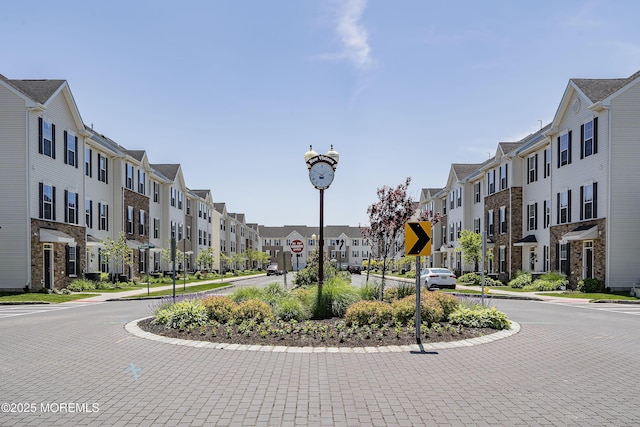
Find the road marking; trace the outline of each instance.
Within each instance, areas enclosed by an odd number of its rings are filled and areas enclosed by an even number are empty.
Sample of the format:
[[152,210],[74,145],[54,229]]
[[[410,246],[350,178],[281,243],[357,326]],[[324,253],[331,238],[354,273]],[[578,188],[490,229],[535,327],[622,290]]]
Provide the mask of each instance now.
[[0,319],[14,317],[24,315],[31,315],[41,313],[57,311],[67,309],[87,306],[96,304],[95,302],[87,303],[81,303],[76,302],[72,303],[67,303],[44,305],[0,305]]
[[640,305],[633,304],[629,304],[609,303],[609,305],[601,305],[606,303],[572,304],[565,301],[547,301],[553,304],[562,305],[572,307],[582,308],[594,310],[610,312],[623,314],[636,315],[640,315]]

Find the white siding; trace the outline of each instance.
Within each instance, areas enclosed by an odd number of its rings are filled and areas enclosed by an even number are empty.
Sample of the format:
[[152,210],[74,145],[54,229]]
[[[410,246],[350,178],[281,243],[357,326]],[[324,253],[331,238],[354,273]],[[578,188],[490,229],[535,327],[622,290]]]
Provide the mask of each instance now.
[[27,114],[24,100],[0,84],[0,167],[0,235],[0,281],[0,289],[22,289],[30,281],[30,223],[28,207],[27,151],[25,138]]
[[[640,96],[640,85],[636,84],[611,102],[611,130],[610,165],[603,163],[603,170],[609,169],[611,180],[609,198],[600,193],[600,185],[598,189],[598,213],[602,218],[606,213],[607,201],[610,207],[607,220],[608,226],[607,245],[609,249],[607,271],[607,285],[613,288],[631,286],[640,279],[640,273],[637,268],[640,251],[640,194],[638,190],[640,179],[640,124],[638,107]],[[600,142],[607,139],[604,117],[601,115]],[[609,147],[599,145],[598,150],[605,156]]]

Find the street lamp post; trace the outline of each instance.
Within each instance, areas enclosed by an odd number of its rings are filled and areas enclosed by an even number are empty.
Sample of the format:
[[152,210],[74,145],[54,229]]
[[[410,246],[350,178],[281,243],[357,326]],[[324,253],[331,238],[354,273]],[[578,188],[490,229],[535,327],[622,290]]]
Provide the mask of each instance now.
[[328,188],[333,181],[339,158],[338,152],[334,150],[332,144],[330,149],[325,155],[321,155],[315,152],[312,147],[304,154],[304,159],[309,171],[309,178],[314,187],[318,189],[320,197],[319,228],[319,259],[318,282],[318,293],[321,294],[324,277],[323,264],[324,234],[323,230],[324,226],[324,190]]

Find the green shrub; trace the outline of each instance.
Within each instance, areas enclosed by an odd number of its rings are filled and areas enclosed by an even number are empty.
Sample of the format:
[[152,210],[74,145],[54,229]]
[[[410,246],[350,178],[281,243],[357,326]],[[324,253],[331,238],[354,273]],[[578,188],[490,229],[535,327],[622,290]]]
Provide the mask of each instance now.
[[223,324],[228,322],[234,315],[237,304],[228,297],[215,295],[213,296],[209,296],[202,299],[203,305],[205,306],[208,318]]
[[483,308],[478,306],[474,308],[460,307],[449,316],[449,321],[454,324],[460,324],[466,327],[501,329],[510,329],[510,324],[506,314],[499,311],[494,307],[488,308]]
[[577,286],[577,290],[584,293],[595,293],[602,292],[603,288],[602,282],[598,279],[594,278],[586,278],[579,281]]
[[480,275],[476,273],[470,272],[464,274],[459,277],[458,276],[457,282],[460,283],[464,283],[477,285],[481,284],[481,275]]
[[[370,301],[379,299],[380,294],[381,290],[381,283],[377,280],[371,282],[367,282],[364,286],[360,288],[360,293],[361,299],[366,300],[370,300]],[[385,289],[385,295],[386,293],[389,288]]]
[[100,275],[100,282],[108,282],[109,280],[109,274],[105,272],[101,272]]
[[312,287],[312,291],[316,297],[313,306],[313,313],[316,318],[344,317],[348,307],[361,299],[359,289],[353,286],[345,280],[339,277],[335,277],[323,283],[323,288],[322,295],[318,295],[317,287]]
[[[504,286],[504,285],[500,280],[494,279],[490,277],[485,275],[484,283],[485,281],[485,286]],[[479,284],[481,285],[481,280]]]
[[513,288],[522,288],[532,283],[532,277],[531,273],[527,272],[518,272],[514,278],[508,282],[508,285]]
[[[422,292],[420,305],[421,309],[421,321],[427,325],[444,320],[444,310],[438,301],[434,297],[430,297],[428,292]],[[416,316],[416,295],[411,295],[402,299],[394,301],[392,304],[394,322],[406,325]]]
[[460,303],[458,298],[453,295],[443,292],[436,291],[428,294],[429,296],[433,298],[439,303],[443,310],[443,318],[447,319],[451,313],[457,309]]
[[272,320],[274,317],[271,307],[265,302],[257,299],[250,299],[241,302],[234,310],[234,318],[239,322],[250,320],[254,320],[258,322],[263,322]]
[[391,303],[391,302],[395,300],[404,298],[410,295],[415,295],[416,291],[415,284],[401,282],[399,285],[393,287],[385,288],[384,297],[384,301]]
[[96,289],[96,283],[90,280],[84,279],[74,279],[67,287],[68,291],[78,292]]
[[262,299],[266,302],[273,307],[280,300],[288,296],[289,292],[283,284],[278,282],[274,282],[265,286],[261,291]]
[[273,310],[276,318],[286,321],[294,320],[299,322],[310,319],[311,315],[311,310],[309,305],[305,304],[303,300],[297,297],[292,295],[279,300]]
[[405,277],[410,278],[415,278],[416,276],[416,271],[414,270],[410,270],[405,273]]
[[200,299],[185,299],[169,306],[168,308],[160,308],[155,313],[153,323],[161,324],[168,328],[173,328],[184,329],[195,326],[201,326],[207,323],[208,319],[206,309],[204,305]]
[[373,324],[382,325],[391,322],[393,314],[392,308],[390,304],[382,301],[367,301],[363,300],[352,304],[347,310],[345,316],[346,323],[349,325],[356,323],[360,325],[368,325]]
[[239,303],[245,301],[253,299],[260,300],[264,299],[263,290],[254,286],[250,287],[242,287],[238,288],[233,292],[231,293],[230,297],[234,302]]
[[564,274],[556,272],[549,272],[551,273],[546,273],[529,285],[523,287],[524,290],[532,292],[539,291],[553,291],[561,289],[562,286],[567,286],[569,282]]

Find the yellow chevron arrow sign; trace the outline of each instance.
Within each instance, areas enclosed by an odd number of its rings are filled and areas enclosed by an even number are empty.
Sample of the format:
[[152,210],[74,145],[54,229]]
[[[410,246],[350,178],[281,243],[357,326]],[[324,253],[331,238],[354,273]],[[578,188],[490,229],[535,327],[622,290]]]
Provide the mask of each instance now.
[[432,252],[432,246],[430,232],[431,234],[431,222],[427,221],[422,221],[420,222],[409,222],[405,223],[405,256],[430,256]]

